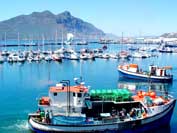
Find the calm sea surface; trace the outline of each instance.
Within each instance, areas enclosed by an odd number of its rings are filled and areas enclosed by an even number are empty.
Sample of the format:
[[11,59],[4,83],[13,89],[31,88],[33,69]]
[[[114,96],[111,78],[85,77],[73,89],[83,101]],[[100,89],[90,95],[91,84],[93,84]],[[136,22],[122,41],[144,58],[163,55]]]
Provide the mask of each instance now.
[[[168,90],[170,94],[177,98],[177,54],[164,54],[156,53],[159,57],[153,57],[145,59],[136,59],[128,61],[130,63],[134,62],[139,64],[142,68],[147,70],[149,65],[154,63],[161,66],[165,65],[169,65],[173,66],[173,71],[174,79],[172,84],[158,84],[160,83],[153,84],[132,82],[124,80],[119,81],[117,69],[117,65],[125,61],[113,59],[106,60],[102,59],[97,59],[94,61],[75,61],[65,60],[61,63],[53,62],[48,63],[48,62],[43,61],[39,63],[30,63],[26,62],[23,64],[18,63],[10,64],[6,62],[0,65],[0,132],[3,133],[27,133],[31,131],[29,131],[27,122],[28,114],[29,113],[37,110],[37,98],[43,95],[47,95],[49,87],[64,79],[68,79],[72,81],[75,77],[79,77],[81,74],[84,79],[87,86],[88,84],[92,88],[112,88],[129,87],[133,91],[136,89],[146,89],[146,90],[150,87],[159,91]],[[170,127],[165,127],[162,129],[155,130],[154,132],[171,132],[173,133],[177,131],[177,107],[176,105],[171,122]],[[117,52],[123,49],[127,49],[129,47],[115,44],[113,45],[109,45],[107,52]],[[36,49],[42,49],[42,47],[9,47],[5,49],[11,50]],[[100,48],[103,46],[99,44],[90,44],[87,46],[75,46],[74,45],[75,49],[86,48]],[[48,46],[44,49],[54,49],[61,46]],[[0,48],[2,51],[4,48]]]

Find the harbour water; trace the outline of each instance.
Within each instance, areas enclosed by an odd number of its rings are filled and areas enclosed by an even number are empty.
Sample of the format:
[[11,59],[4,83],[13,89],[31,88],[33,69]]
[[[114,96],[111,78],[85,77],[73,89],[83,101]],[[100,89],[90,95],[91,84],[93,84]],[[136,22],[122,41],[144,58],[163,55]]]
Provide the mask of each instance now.
[[[148,89],[149,87],[153,87],[153,89],[158,89],[159,91],[168,90],[169,94],[170,94],[177,98],[177,63],[176,61],[177,57],[177,53],[166,54],[168,53],[161,54],[157,52],[158,57],[154,57],[143,59],[136,59],[127,61],[123,60],[111,59],[107,60],[103,59],[97,59],[94,61],[89,60],[87,61],[77,61],[65,60],[61,63],[55,62],[48,62],[42,61],[38,63],[34,62],[30,63],[26,62],[22,64],[20,63],[16,63],[10,64],[7,62],[0,64],[0,104],[1,102],[0,111],[0,122],[1,120],[0,129],[1,133],[19,133],[23,132],[28,133],[29,131],[27,121],[28,113],[33,112],[37,109],[37,98],[43,95],[47,95],[49,87],[57,83],[63,79],[68,79],[72,81],[76,77],[82,76],[86,84],[92,88],[119,88],[123,86],[129,86],[132,90],[137,89]],[[173,67],[172,71],[174,76],[173,83],[171,84],[156,84],[136,82],[128,80],[119,80],[118,76],[117,67],[118,64],[123,63],[121,62],[137,63],[144,69],[148,70],[148,65],[152,64],[156,64],[160,66],[169,65]],[[177,107],[176,105],[171,122],[170,127],[165,127],[152,132],[170,132],[175,133],[177,129],[176,125],[177,123]],[[108,47],[108,51],[119,51],[128,47],[126,46],[115,44],[111,45],[111,43]],[[99,48],[103,46],[100,44],[90,44],[87,46],[75,46],[76,49],[85,48]],[[54,49],[61,46],[47,46],[46,49]],[[8,47],[7,49],[19,49],[24,49],[24,47]]]

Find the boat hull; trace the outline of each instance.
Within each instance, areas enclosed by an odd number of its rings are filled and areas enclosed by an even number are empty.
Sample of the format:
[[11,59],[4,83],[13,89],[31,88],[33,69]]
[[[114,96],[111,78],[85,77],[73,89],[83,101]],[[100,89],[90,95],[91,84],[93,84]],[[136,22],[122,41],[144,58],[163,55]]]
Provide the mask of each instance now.
[[29,116],[28,124],[29,122],[29,127],[30,127],[32,131],[34,131],[38,133],[57,132],[103,132],[107,131],[126,132],[142,132],[158,128],[164,126],[169,125],[171,119],[172,113],[173,115],[173,110],[175,106],[176,100],[172,100],[167,106],[164,110],[159,113],[147,118],[129,121],[122,121],[110,123],[99,124],[77,125],[58,125],[44,124],[37,122],[31,118]]
[[171,49],[170,51],[164,50],[159,50],[159,52],[164,53],[173,53],[173,51]]
[[167,82],[165,83],[170,82],[172,82],[173,78],[173,76],[162,76],[164,77],[157,76],[153,76],[149,75],[141,74],[136,73],[127,71],[125,70],[121,70],[123,69],[118,68],[119,76],[122,77],[128,78],[136,80],[139,80],[151,82],[164,82],[162,83]]

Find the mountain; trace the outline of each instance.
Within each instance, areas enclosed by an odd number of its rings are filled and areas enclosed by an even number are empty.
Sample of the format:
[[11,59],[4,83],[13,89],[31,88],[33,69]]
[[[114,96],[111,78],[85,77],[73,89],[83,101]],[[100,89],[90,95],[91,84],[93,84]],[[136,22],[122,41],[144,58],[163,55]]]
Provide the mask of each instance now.
[[75,38],[87,39],[91,38],[95,38],[96,34],[98,36],[104,36],[105,34],[103,31],[97,28],[93,25],[80,19],[73,16],[72,16],[70,12],[66,11],[62,13],[56,15],[49,11],[44,11],[42,12],[33,12],[32,14],[26,15],[22,15],[3,21],[0,22],[0,36],[3,40],[6,32],[8,40],[9,39],[13,39],[17,38],[19,31],[20,38],[25,39],[41,39],[43,34],[44,35],[46,39],[55,39],[55,37],[60,38],[61,40],[62,32],[65,38],[66,38],[66,33],[70,32],[74,34]]
[[177,38],[177,33],[173,32],[171,33],[165,33],[161,35],[161,37],[170,38]]

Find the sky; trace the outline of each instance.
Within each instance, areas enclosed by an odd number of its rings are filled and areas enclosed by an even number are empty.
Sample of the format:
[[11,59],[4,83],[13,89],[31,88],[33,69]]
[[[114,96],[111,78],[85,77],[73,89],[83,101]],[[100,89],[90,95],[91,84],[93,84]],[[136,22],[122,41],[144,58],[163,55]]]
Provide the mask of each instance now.
[[70,11],[73,16],[83,19],[83,20],[93,24],[93,25],[107,33],[112,33],[120,37],[123,31],[124,36],[143,36],[160,35],[167,32],[177,32],[177,7],[176,9],[177,1],[175,0],[5,0],[1,0],[0,9],[0,21],[6,20],[13,17],[24,14],[27,15],[35,11],[40,12],[45,10],[49,10],[55,14],[58,14],[65,11]]

